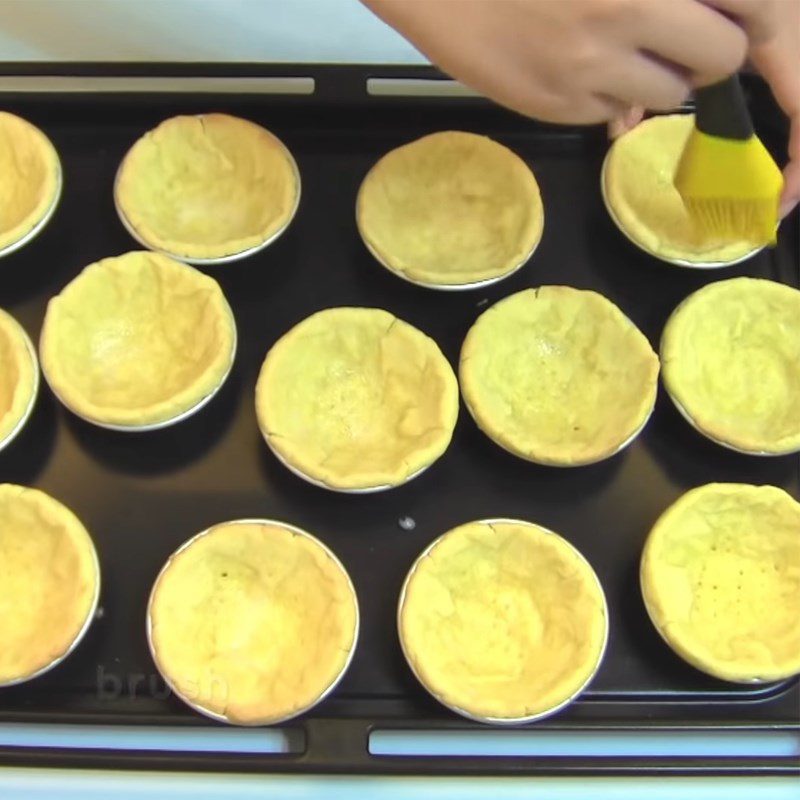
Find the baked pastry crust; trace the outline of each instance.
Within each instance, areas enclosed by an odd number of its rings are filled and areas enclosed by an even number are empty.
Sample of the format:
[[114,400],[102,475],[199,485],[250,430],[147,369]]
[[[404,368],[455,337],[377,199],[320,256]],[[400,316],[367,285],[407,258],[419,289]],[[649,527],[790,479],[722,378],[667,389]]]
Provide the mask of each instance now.
[[641,563],[641,585],[646,607],[656,628],[675,652],[698,669],[722,679],[737,682],[778,680],[800,672],[800,504],[778,487],[740,484],[710,484],[688,491],[659,517],[646,542]]
[[15,432],[34,402],[38,383],[38,367],[24,331],[16,320],[0,308],[0,447]]
[[115,186],[115,198],[121,214],[142,241],[152,248],[176,257],[202,260],[228,257],[251,249],[272,239],[290,223],[299,202],[300,184],[296,164],[283,143],[267,130],[249,121],[223,114],[205,114],[194,116],[178,116],[166,120],[135,143],[122,162]]
[[553,712],[574,698],[586,685],[597,670],[605,648],[608,621],[604,597],[597,577],[583,557],[561,537],[532,523],[501,521],[467,523],[443,535],[417,562],[409,574],[399,608],[398,623],[403,650],[413,670],[425,687],[446,706],[484,720],[511,721]]
[[333,308],[316,313],[293,328],[274,345],[266,357],[256,386],[256,408],[260,428],[270,447],[288,465],[312,480],[336,489],[357,490],[399,485],[431,464],[444,453],[451,440],[458,413],[458,383],[448,361],[431,338],[386,311],[372,308]]
[[71,511],[48,495],[38,490],[4,483],[0,488],[0,651],[0,684],[26,679],[45,669],[66,654],[88,625],[99,595],[99,569],[93,543],[85,528]]
[[276,523],[243,521],[218,525],[197,537],[173,555],[155,583],[149,607],[151,649],[159,670],[178,693],[191,704],[236,724],[269,724],[295,715],[315,704],[345,670],[357,641],[358,613],[354,590],[344,569],[317,540]]
[[58,155],[50,140],[37,128],[25,120],[7,112],[0,111],[0,213],[0,251],[16,243],[26,235],[48,214],[58,197],[61,171]]
[[72,411],[91,422],[127,427],[137,427],[167,422],[196,406],[219,387],[231,368],[236,348],[236,332],[233,314],[217,282],[195,269],[156,253],[136,251],[90,264],[49,303],[41,335],[40,350],[42,369],[53,391]]
[[644,335],[614,304],[598,293],[561,286],[546,286],[535,289],[527,289],[505,298],[484,312],[470,329],[462,348],[459,374],[463,398],[478,426],[494,441],[517,456],[542,464],[570,466],[592,463],[613,455],[641,430],[652,412],[657,394],[658,358]]
[[742,277],[709,284],[692,294],[673,312],[664,329],[661,346],[664,382],[668,393],[699,430],[718,442],[745,452],[778,454],[800,450],[800,290],[772,281]]
[[673,182],[674,175],[686,142],[694,126],[694,115],[676,114],[653,117],[644,121],[615,141],[608,154],[603,174],[605,196],[619,225],[631,239],[647,252],[664,259],[685,261],[699,264],[737,261],[759,249],[758,243],[744,240],[732,242],[712,237],[694,225]]
[[433,133],[389,152],[374,165],[362,183],[357,200],[357,221],[361,236],[376,258],[387,268],[414,282],[432,285],[462,285],[498,278],[514,271],[528,260],[542,236],[544,215],[538,185],[530,169],[518,155],[488,137],[457,131]]

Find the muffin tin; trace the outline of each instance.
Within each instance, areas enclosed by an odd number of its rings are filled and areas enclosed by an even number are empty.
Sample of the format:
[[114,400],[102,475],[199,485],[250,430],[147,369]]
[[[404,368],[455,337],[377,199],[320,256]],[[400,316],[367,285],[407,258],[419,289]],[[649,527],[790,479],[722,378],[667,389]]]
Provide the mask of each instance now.
[[[718,275],[752,275],[799,285],[798,216],[783,223],[777,246],[721,273],[671,269],[633,247],[617,230],[603,207],[599,176],[607,143],[602,128],[555,128],[519,118],[478,99],[372,97],[364,83],[375,67],[257,67],[262,76],[309,74],[317,78],[316,96],[159,95],[5,95],[1,104],[45,129],[61,155],[65,179],[64,203],[40,237],[3,263],[0,303],[32,333],[39,332],[47,300],[88,262],[132,249],[114,209],[112,182],[130,142],[170,115],[220,110],[254,120],[276,133],[295,155],[303,181],[304,201],[292,225],[274,244],[231,269],[214,270],[238,321],[239,350],[231,376],[207,409],[179,425],[140,436],[102,430],[73,417],[45,390],[25,430],[0,455],[0,480],[42,487],[68,504],[93,533],[105,579],[98,614],[80,648],[47,676],[0,692],[0,722],[213,726],[167,693],[148,652],[145,622],[149,589],[167,557],[194,532],[231,518],[274,518],[311,530],[341,559],[353,581],[361,606],[360,639],[352,664],[336,691],[314,710],[288,725],[306,736],[301,754],[173,753],[0,748],[1,763],[246,771],[501,774],[559,774],[669,772],[792,773],[798,769],[797,756],[711,757],[401,757],[371,755],[367,743],[371,729],[477,730],[478,724],[454,716],[426,694],[405,665],[393,620],[404,577],[420,552],[444,532],[468,520],[502,517],[524,519],[557,531],[581,551],[600,577],[609,607],[610,642],[602,666],[587,691],[560,715],[534,724],[538,732],[740,729],[800,731],[798,680],[757,686],[723,683],[690,668],[671,652],[649,621],[638,589],[638,566],[644,539],[660,513],[689,488],[710,481],[770,483],[800,495],[800,460],[795,456],[765,459],[740,455],[710,443],[687,425],[662,390],[650,423],[624,452],[593,466],[562,470],[532,465],[507,454],[484,437],[463,407],[451,447],[423,476],[390,492],[357,497],[318,489],[293,475],[266,448],[256,424],[253,388],[267,349],[293,325],[319,309],[339,305],[382,306],[432,336],[455,367],[465,333],[486,306],[524,287],[556,282],[596,290],[618,304],[656,347],[666,318],[684,297]],[[455,128],[484,132],[515,150],[532,166],[541,188],[547,221],[541,243],[528,265],[495,287],[468,292],[432,292],[398,280],[375,262],[360,240],[354,221],[355,194],[367,170],[388,149],[432,131]],[[786,133],[760,85],[753,85],[755,119],[765,143],[782,155]],[[384,77],[436,77],[431,70],[380,69]],[[82,71],[107,73],[108,67],[86,65]]]

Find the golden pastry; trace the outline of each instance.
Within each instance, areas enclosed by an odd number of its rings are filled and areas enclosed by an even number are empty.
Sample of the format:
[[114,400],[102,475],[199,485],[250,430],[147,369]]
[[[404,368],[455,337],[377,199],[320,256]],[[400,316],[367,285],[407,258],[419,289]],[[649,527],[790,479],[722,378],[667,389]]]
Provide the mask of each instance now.
[[741,259],[759,248],[755,243],[746,240],[731,242],[712,237],[694,225],[672,180],[685,145],[694,125],[694,115],[675,114],[650,118],[616,140],[609,151],[603,172],[605,198],[618,225],[630,239],[647,252],[668,261],[675,260],[702,264],[733,262]]
[[597,293],[557,285],[525,290],[505,298],[483,313],[471,328],[463,344],[460,365],[460,381],[465,402],[480,428],[502,447],[523,458],[543,464],[570,466],[592,463],[613,455],[642,429],[655,405],[659,361],[643,334],[613,303]]
[[130,428],[156,425],[173,420],[206,402],[220,386],[230,370],[235,353],[236,333],[232,312],[217,282],[191,267],[155,253],[133,252],[114,258],[106,258],[87,267],[49,303],[40,340],[41,366],[50,386],[63,403],[81,417],[104,426]]
[[498,278],[513,272],[527,261],[541,238],[543,224],[543,208],[537,183],[527,164],[512,151],[487,137],[465,132],[451,131],[432,134],[391,151],[376,163],[363,181],[357,200],[357,222],[363,240],[376,258],[386,267],[413,282],[454,287]]
[[256,407],[259,424],[268,445],[288,466],[305,477],[330,488],[349,490],[384,488],[400,484],[430,465],[444,453],[451,439],[458,412],[458,386],[452,369],[433,339],[385,311],[371,308],[333,308],[314,314],[290,330],[270,350],[263,365],[256,388]]
[[400,639],[407,659],[417,678],[437,699],[455,711],[484,721],[511,722],[545,716],[561,708],[586,687],[598,668],[606,645],[608,620],[605,600],[597,577],[582,555],[560,536],[531,523],[506,520],[467,523],[448,532],[423,553],[410,572],[401,595],[398,618]]
[[665,387],[680,409],[701,432],[720,443],[741,451],[771,454],[790,453],[800,448],[800,291],[776,282],[742,277],[709,284],[688,297],[672,314],[664,330],[661,347]]
[[646,542],[641,563],[641,584],[646,607],[656,628],[674,651],[698,669],[722,679],[737,682],[778,680],[800,672],[800,504],[778,487],[737,484],[710,484],[688,491],[659,518]]
[[48,138],[37,128],[25,120],[6,112],[0,111],[0,204],[0,252],[12,246],[28,234],[47,217],[57,202],[61,184],[61,169],[57,153]]
[[0,644],[0,685],[17,682],[34,677],[59,662],[79,640],[91,621],[99,594],[99,568],[93,543],[85,528],[70,510],[41,491],[3,483],[0,487]]
[[20,430],[31,410],[37,394],[39,375],[36,357],[28,336],[16,320],[0,308],[0,449],[11,441]]
[[358,610],[354,590],[346,571],[329,550],[308,534],[280,523],[246,520],[217,525],[188,542],[171,557],[155,583],[147,612],[150,647],[160,672],[182,699],[203,712],[232,723],[249,725],[274,723],[298,715],[317,703],[340,680],[354,652],[358,629]]
[[152,248],[180,258],[203,260],[233,256],[269,242],[287,227],[297,208],[300,192],[299,174],[293,158],[283,144],[273,134],[252,122],[222,114],[205,114],[194,116],[179,116],[167,120],[138,140],[123,160],[115,187],[115,199],[123,220],[141,242]]

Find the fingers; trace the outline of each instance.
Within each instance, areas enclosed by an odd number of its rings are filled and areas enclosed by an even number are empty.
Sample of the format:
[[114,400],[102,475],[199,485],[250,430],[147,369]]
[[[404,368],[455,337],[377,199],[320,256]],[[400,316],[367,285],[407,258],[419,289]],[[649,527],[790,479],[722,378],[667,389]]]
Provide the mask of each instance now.
[[751,44],[758,44],[774,37],[780,29],[781,5],[794,0],[704,0],[707,4],[726,14],[746,31]]
[[800,202],[800,110],[791,118],[791,130],[789,146],[789,161],[784,170],[784,187],[781,198],[779,214],[781,218],[786,217]]
[[[715,82],[737,71],[745,61],[748,49],[748,38],[743,28],[718,10],[696,0],[670,0],[670,2],[652,2],[647,4],[639,22],[640,40],[644,48],[660,58],[677,66],[684,72],[687,80],[693,87]],[[730,5],[736,5],[735,0],[730,0]]]
[[688,80],[669,65],[661,63],[647,54],[634,52],[626,57],[611,60],[605,66],[604,83],[609,94],[631,106],[643,106],[652,110],[671,110],[680,106],[688,97],[692,88]]
[[782,0],[776,9],[780,16],[777,32],[770,40],[751,48],[752,61],[767,82],[777,102],[790,119],[791,131],[788,150],[789,162],[785,169],[784,176],[785,183],[781,203],[781,215],[786,216],[800,199],[800,0]]
[[787,166],[784,171],[784,190],[781,198],[779,216],[783,219],[794,210],[800,201],[800,160],[792,160]]
[[604,93],[597,92],[567,93],[561,91],[556,87],[549,87],[535,80],[535,76],[513,62],[509,63],[499,59],[493,64],[494,70],[468,76],[454,69],[449,73],[470,85],[479,92],[518,112],[547,122],[569,124],[592,124],[601,123],[619,116],[627,111],[629,104]]

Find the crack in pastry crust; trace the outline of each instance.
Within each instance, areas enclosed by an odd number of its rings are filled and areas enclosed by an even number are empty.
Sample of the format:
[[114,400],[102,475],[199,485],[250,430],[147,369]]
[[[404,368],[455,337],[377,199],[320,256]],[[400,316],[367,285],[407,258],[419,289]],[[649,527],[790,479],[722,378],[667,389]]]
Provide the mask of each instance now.
[[310,316],[282,337],[267,354],[256,387],[256,407],[261,431],[278,454],[300,472],[333,488],[362,489],[399,484],[440,457],[449,445],[458,413],[458,392],[455,374],[436,344],[429,337],[383,310],[364,308],[332,308]]

